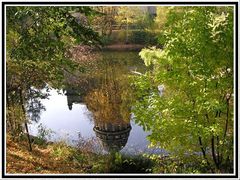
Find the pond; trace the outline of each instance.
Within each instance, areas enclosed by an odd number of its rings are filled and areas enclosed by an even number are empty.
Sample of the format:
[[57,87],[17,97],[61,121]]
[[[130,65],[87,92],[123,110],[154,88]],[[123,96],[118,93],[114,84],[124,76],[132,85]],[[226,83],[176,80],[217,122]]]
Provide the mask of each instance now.
[[166,153],[161,149],[148,149],[149,142],[146,136],[151,132],[145,132],[141,126],[134,123],[134,115],[131,111],[131,104],[134,100],[130,81],[131,75],[137,72],[142,73],[145,71],[143,63],[140,59],[137,52],[101,52],[93,60],[88,60],[83,62],[85,68],[73,74],[65,72],[65,83],[63,89],[51,89],[49,93],[50,95],[49,99],[44,99],[40,101],[44,105],[45,109],[41,114],[39,122],[30,124],[30,131],[32,135],[38,135],[38,127],[40,124],[44,127],[53,131],[50,141],[58,141],[63,140],[69,144],[75,146],[82,138],[86,141],[94,140],[97,149],[101,148],[102,154],[112,150],[116,150],[127,154],[150,153]]

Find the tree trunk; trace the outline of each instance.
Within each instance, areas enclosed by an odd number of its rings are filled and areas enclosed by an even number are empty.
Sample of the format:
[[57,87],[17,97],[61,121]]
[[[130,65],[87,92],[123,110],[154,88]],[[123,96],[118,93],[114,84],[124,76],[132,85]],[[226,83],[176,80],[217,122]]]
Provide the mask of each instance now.
[[199,142],[203,155],[203,156],[207,163],[209,167],[210,167],[212,172],[213,172],[210,164],[206,156],[206,153],[203,147],[203,145],[200,135],[199,138],[198,137],[199,141]]
[[29,147],[29,151],[32,151],[31,140],[29,133],[27,122],[26,117],[26,111],[24,105],[23,97],[22,94],[22,90],[18,91],[20,92],[20,99],[23,113],[25,116],[25,122],[24,123],[26,131],[28,141]]
[[227,100],[227,115],[225,125],[224,138],[226,137],[228,127],[229,115],[229,97]]
[[219,164],[216,157],[215,150],[214,136],[213,135],[211,140],[212,148],[212,154],[213,160],[217,168],[218,170],[219,168]]

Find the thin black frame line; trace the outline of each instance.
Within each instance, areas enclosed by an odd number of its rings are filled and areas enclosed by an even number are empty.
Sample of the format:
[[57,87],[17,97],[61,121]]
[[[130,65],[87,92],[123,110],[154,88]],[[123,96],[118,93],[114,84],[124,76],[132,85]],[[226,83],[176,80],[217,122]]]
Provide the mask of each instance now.
[[235,166],[236,176],[238,177],[238,145],[238,2],[237,5],[235,7],[235,39],[235,73],[236,77],[235,82],[235,94],[236,92],[235,99],[235,131],[235,159],[236,157]]
[[5,15],[5,6],[0,7],[2,8],[2,138],[1,143],[2,141],[2,172],[4,176],[5,170],[5,138],[5,47]]
[[[23,178],[38,177],[66,177],[66,176],[70,178],[81,177],[85,178],[88,177],[92,178],[96,177],[107,178],[117,177],[121,178],[132,177],[146,178],[147,177],[151,178],[168,177],[180,177],[189,178],[196,177],[201,178],[208,177],[210,178],[219,177],[223,178],[238,177],[238,120],[238,90],[235,86],[236,98],[235,104],[236,116],[235,120],[236,130],[235,128],[236,144],[235,150],[236,155],[235,170],[235,174],[225,175],[217,174],[219,175],[211,175],[203,174],[199,175],[195,174],[183,175],[179,174],[179,175],[173,174],[175,175],[167,174],[166,175],[160,174],[145,175],[139,176],[140,175],[135,176],[134,174],[128,175],[129,174],[123,175],[115,174],[107,175],[103,174],[103,175],[99,174],[95,175],[85,174],[73,175],[69,174],[51,175],[53,174],[33,175],[5,175],[4,157],[2,160],[2,167],[3,177],[14,178],[18,176]],[[235,30],[236,28],[235,37],[235,59],[236,65],[235,63],[236,77],[236,87],[238,84],[238,2],[192,2],[188,3],[180,2],[107,2],[109,3],[101,2],[76,2],[78,3],[72,2],[17,2],[2,2],[2,55],[5,59],[5,51],[4,53],[5,41],[5,21],[4,17],[5,13],[5,5],[10,4],[39,4],[78,4],[76,5],[85,4],[99,4],[103,5],[120,4],[135,4],[139,5],[146,4],[156,5],[163,4],[194,4],[192,5],[201,4],[205,5],[212,4],[233,4],[235,8]],[[5,126],[4,114],[5,98],[2,99],[3,104],[2,108],[3,112],[2,117],[3,117],[2,124],[3,122],[2,130]],[[4,142],[2,148],[3,156],[5,150],[4,145],[5,147],[5,132],[3,129],[2,134],[4,138]],[[3,67],[2,76],[4,79],[5,75],[5,61],[2,61],[2,69]],[[3,82],[3,95],[5,95],[5,83],[3,78],[2,84]]]
[[224,175],[220,176],[215,175],[213,176],[194,176],[190,176],[180,175],[182,176],[176,175],[170,175],[172,174],[166,175],[133,175],[135,174],[127,175],[129,174],[123,175],[118,174],[114,175],[115,174],[107,175],[103,174],[102,176],[101,174],[95,175],[70,175],[66,174],[56,175],[47,174],[41,175],[22,175],[16,174],[18,175],[12,175],[2,176],[5,178],[43,178],[81,178],[185,178],[183,179],[188,178],[186,179],[193,178],[231,178],[238,178],[235,176],[228,176]]
[[236,176],[234,175],[212,175],[212,176],[205,174],[207,175],[189,174],[181,174],[177,175],[165,174],[167,175],[161,174],[152,174],[154,175],[149,174],[139,175],[141,174],[134,175],[134,173],[132,174],[116,174],[113,173],[111,174],[70,174],[71,175],[65,174],[59,174],[61,175],[55,174],[35,174],[37,175],[32,174],[26,175],[28,174],[17,174],[15,175],[13,174],[5,176],[5,177],[10,178],[17,178],[15,177],[22,178],[31,178],[29,177],[40,178],[46,177],[53,178],[57,178],[61,177],[74,178],[78,177],[79,178],[121,178],[136,178],[134,177],[143,178],[196,178],[194,177],[201,178],[236,178]]
[[[237,22],[237,17],[236,20]],[[236,9],[236,11],[237,11],[237,10]],[[4,32],[4,31],[3,30],[3,32]],[[237,43],[236,42],[236,44],[237,44]],[[2,45],[2,47],[3,47],[3,46]],[[236,47],[236,49],[237,49],[237,48]],[[237,58],[236,57],[236,59],[237,59]],[[237,170],[237,172],[238,172],[238,171]]]
[[222,1],[216,2],[204,2],[200,1],[194,2],[157,2],[152,1],[136,2],[101,2],[97,1],[85,2],[64,2],[36,2],[32,1],[26,2],[10,2],[2,1],[3,4],[19,5],[23,4],[34,5],[36,4],[46,5],[52,4],[67,5],[71,4],[72,5],[86,4],[97,5],[116,5],[120,4],[120,5],[124,4],[129,5],[145,5],[149,4],[154,5],[169,5],[167,4],[173,5],[171,4],[180,5],[197,5],[195,4],[202,5],[213,5],[220,4],[224,5],[229,4],[236,4],[239,2],[227,2],[229,1],[223,2]]

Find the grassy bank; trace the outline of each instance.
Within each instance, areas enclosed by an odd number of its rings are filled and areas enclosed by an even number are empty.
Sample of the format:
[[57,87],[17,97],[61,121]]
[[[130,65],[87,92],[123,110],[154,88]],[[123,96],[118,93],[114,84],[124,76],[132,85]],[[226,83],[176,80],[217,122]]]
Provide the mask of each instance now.
[[79,149],[72,147],[68,146],[63,142],[54,143],[48,144],[33,144],[33,148],[32,152],[28,152],[28,146],[26,141],[13,140],[9,135],[7,138],[7,163],[6,165],[7,173],[19,173],[48,174],[71,173],[127,173],[150,173],[153,165],[152,161],[141,156],[131,157],[123,156],[118,153],[112,153],[109,155],[103,155],[92,152],[86,149]]
[[38,145],[34,144],[32,152],[29,152],[27,143],[24,141],[16,141],[11,138],[7,138],[7,173],[40,173],[38,174],[47,173],[53,174],[58,173],[83,173],[85,169],[82,165],[80,166],[77,162],[73,160],[69,161],[69,156],[72,149],[60,143],[56,144],[42,145]]
[[156,155],[143,155],[131,156],[125,155],[115,152],[110,153],[105,155],[97,153],[91,151],[91,148],[87,147],[76,148],[69,146],[64,142],[50,143],[32,143],[33,150],[29,153],[27,141],[23,140],[14,140],[11,136],[7,135],[7,158],[6,169],[7,173],[32,174],[74,174],[111,173],[154,173],[159,174],[172,173],[176,174],[183,173],[201,173],[223,173],[207,166],[206,165],[199,156],[191,156],[179,158],[173,157],[160,157]]

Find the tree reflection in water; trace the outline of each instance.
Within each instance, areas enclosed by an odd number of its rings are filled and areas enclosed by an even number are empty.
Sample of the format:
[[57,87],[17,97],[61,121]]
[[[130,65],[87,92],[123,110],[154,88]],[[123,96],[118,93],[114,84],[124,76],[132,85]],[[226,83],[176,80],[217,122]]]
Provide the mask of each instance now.
[[89,76],[81,77],[77,80],[73,78],[68,80],[68,84],[66,87],[66,93],[68,102],[68,106],[71,111],[73,103],[85,103],[88,109],[93,113],[94,121],[94,130],[97,136],[101,141],[101,143],[104,149],[109,152],[112,151],[119,151],[126,145],[131,130],[130,117],[131,113],[130,110],[132,98],[130,85],[128,79],[127,79],[129,68],[125,63],[124,60],[120,61],[109,58],[103,58],[98,61],[98,68],[91,72]]
[[121,91],[117,90],[113,84],[107,84],[100,89],[96,89],[89,93],[86,97],[87,106],[89,110],[93,112],[94,118],[94,125],[95,123],[94,130],[96,135],[102,142],[103,147],[107,151],[115,150],[118,151],[122,149],[126,145],[129,135],[131,129],[130,120],[130,111],[127,109],[122,107]]

